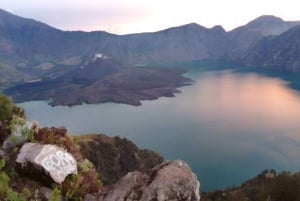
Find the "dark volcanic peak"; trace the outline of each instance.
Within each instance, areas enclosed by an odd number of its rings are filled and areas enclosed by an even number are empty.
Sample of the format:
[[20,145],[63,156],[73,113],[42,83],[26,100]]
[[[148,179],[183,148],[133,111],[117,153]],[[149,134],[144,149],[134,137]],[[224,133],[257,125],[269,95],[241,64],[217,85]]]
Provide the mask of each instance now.
[[124,103],[132,105],[140,105],[142,100],[152,100],[163,96],[170,97],[179,92],[177,88],[191,83],[190,79],[181,76],[185,71],[177,69],[142,68],[134,67],[126,65],[118,61],[101,55],[101,58],[97,58],[93,61],[89,60],[86,64],[75,66],[61,75],[53,79],[49,78],[40,81],[21,84],[5,90],[5,93],[13,97],[15,101],[20,102],[31,100],[47,100],[52,99],[51,105],[73,105],[85,103],[98,103],[109,102]]

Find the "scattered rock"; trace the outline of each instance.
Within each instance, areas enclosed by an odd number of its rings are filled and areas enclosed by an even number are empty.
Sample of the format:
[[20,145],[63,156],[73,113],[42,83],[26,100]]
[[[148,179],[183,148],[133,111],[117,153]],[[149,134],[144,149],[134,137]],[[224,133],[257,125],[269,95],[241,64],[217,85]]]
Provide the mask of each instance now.
[[44,187],[44,186],[40,188],[39,192],[42,196],[44,198],[47,200],[49,200],[51,195],[52,189],[51,189],[47,187]]
[[27,130],[34,129],[31,131],[35,132],[38,128],[38,124],[36,122],[32,122],[26,121],[22,118],[17,118],[10,135],[7,137],[3,143],[2,148],[5,150],[10,150],[16,146],[19,146],[28,141],[28,136],[27,136],[22,133],[26,130],[29,131]]
[[170,162],[165,162],[155,168],[149,180],[149,185],[145,189],[141,198],[141,200],[155,200],[159,201],[172,200],[200,200],[199,190],[200,184],[197,179],[196,175],[192,172],[190,168],[185,162],[178,160]]
[[137,171],[133,171],[135,172],[131,172],[126,175],[114,185],[104,188],[100,193],[96,194],[90,194],[85,197],[85,201],[93,201],[97,200],[102,201],[106,201],[133,200],[139,200],[140,197],[142,192],[142,187],[146,185],[147,183],[148,178],[149,177],[144,174]]
[[196,176],[185,162],[178,160],[175,161],[165,162],[158,166],[154,168],[152,173],[150,177],[137,171],[129,173],[125,176],[117,183],[111,186],[104,189],[99,193],[86,195],[85,201],[132,201],[147,201],[151,200],[162,201],[200,201],[200,196],[199,192],[200,184]]
[[1,149],[0,150],[0,159],[4,158],[6,154],[6,152]]
[[38,169],[42,169],[57,183],[62,183],[69,174],[77,174],[77,165],[76,161],[72,155],[67,152],[63,149],[55,145],[45,145],[34,143],[25,143],[22,147],[17,157],[16,162],[20,164],[23,167],[27,167],[28,163],[32,165]]

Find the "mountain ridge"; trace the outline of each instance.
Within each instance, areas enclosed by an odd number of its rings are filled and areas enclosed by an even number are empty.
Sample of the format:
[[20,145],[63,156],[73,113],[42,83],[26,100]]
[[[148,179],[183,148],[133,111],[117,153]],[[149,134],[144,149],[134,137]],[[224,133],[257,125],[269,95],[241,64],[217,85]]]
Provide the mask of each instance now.
[[[155,32],[121,35],[117,35],[101,31],[86,32],[78,31],[63,31],[34,20],[19,17],[2,10],[0,21],[0,29],[3,30],[0,34],[0,75],[2,75],[0,82],[0,90],[30,81],[34,80],[38,80],[48,76],[54,79],[63,75],[73,69],[79,68],[90,56],[96,53],[100,53],[119,61],[126,66],[142,65],[151,63],[180,62],[195,60],[222,60],[261,67],[268,65],[270,69],[276,61],[270,62],[274,56],[271,45],[267,41],[273,36],[272,44],[282,44],[280,48],[286,45],[275,40],[288,41],[291,45],[296,36],[291,34],[287,34],[292,28],[300,24],[300,21],[289,22],[273,16],[261,16],[246,24],[231,31],[227,32],[220,26],[209,28],[204,27],[195,23],[174,27]],[[273,67],[276,69],[298,71],[297,58],[289,50],[290,54],[282,54],[281,62],[279,67]],[[264,58],[257,57],[258,52],[264,53]],[[259,47],[270,47],[265,51],[259,50]],[[294,52],[300,48],[294,47]]]
[[[80,31],[63,31],[52,27],[46,24],[30,19],[19,17],[2,10],[1,25],[2,29],[11,33],[5,34],[0,34],[0,47],[1,47],[1,39],[8,42],[14,34],[13,43],[10,40],[10,51],[15,52],[20,57],[24,58],[29,57],[29,59],[40,63],[53,60],[62,60],[73,56],[81,57],[85,57],[96,52],[102,52],[131,64],[136,63],[146,63],[160,61],[204,59],[215,59],[221,57],[223,53],[218,52],[218,49],[223,49],[223,41],[227,44],[233,41],[229,38],[236,38],[236,35],[241,35],[240,31],[257,32],[261,32],[259,37],[269,35],[280,34],[300,22],[286,22],[277,17],[271,16],[262,16],[250,22],[231,31],[227,32],[220,26],[216,26],[210,29],[195,23],[188,24],[169,28],[154,32],[121,35],[117,35],[101,31],[86,32]],[[264,29],[270,29],[271,26],[275,28],[269,32]],[[31,58],[37,55],[42,58]],[[8,28],[4,25],[8,22]],[[0,48],[0,53],[4,49]],[[216,48],[217,44],[220,47]],[[174,56],[171,56],[171,51]],[[14,56],[10,53],[9,56]],[[47,56],[42,54],[48,54]],[[19,44],[14,43],[19,42]]]

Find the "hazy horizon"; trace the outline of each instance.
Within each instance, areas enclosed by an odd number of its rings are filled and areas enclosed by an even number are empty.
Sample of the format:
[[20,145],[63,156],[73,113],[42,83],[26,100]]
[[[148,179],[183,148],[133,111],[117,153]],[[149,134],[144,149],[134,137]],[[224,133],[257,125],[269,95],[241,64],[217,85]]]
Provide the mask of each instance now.
[[1,4],[1,8],[16,15],[27,18],[31,18],[42,22],[59,29],[69,31],[105,31],[116,34],[126,34],[146,32],[153,32],[190,23],[196,23],[202,26],[209,28],[220,25],[227,31],[229,31],[240,26],[244,25],[262,15],[272,15],[281,18],[286,21],[293,21],[300,20],[300,14],[298,11],[298,4],[295,0],[278,1],[276,2],[268,0],[260,1],[247,1],[229,0],[225,2],[216,0],[208,1],[187,0],[183,2],[167,0],[163,1],[154,0],[150,1],[146,0],[143,1],[131,0],[124,1],[118,0],[108,2],[103,0],[81,0],[74,2],[70,0],[59,1],[57,0],[46,0],[42,1],[34,0],[29,0],[25,2],[20,2],[16,0],[0,0]]

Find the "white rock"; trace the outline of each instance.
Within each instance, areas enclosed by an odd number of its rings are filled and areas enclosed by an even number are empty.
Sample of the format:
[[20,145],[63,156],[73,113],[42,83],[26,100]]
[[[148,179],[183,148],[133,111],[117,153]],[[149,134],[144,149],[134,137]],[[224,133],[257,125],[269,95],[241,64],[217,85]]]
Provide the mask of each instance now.
[[56,183],[62,183],[69,174],[77,174],[77,165],[76,161],[73,156],[62,148],[55,145],[45,145],[34,143],[25,143],[22,147],[17,157],[16,162],[22,164],[22,166],[26,166],[27,163],[30,163],[37,167],[43,168],[51,177]]

